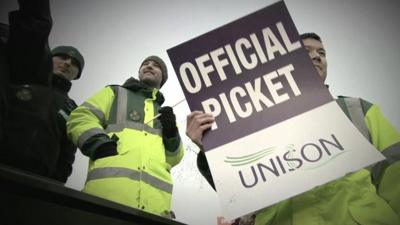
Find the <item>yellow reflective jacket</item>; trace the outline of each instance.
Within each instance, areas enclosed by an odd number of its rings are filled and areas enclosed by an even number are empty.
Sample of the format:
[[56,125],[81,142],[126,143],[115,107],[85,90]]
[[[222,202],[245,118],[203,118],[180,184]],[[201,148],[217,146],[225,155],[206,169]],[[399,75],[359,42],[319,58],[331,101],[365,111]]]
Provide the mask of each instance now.
[[345,177],[315,188],[307,192],[283,201],[260,211],[256,216],[256,225],[300,225],[304,224],[309,225],[336,225],[340,224],[353,225],[373,225],[377,224],[384,225],[400,225],[400,219],[400,134],[387,120],[383,115],[377,106],[361,99],[340,97],[337,101],[343,110],[356,126],[373,145],[387,157],[387,160],[381,162],[370,168],[363,169],[345,176]]
[[105,87],[72,112],[67,125],[68,134],[86,156],[92,157],[97,148],[101,145],[108,142],[117,141],[117,147],[118,155],[111,156],[89,161],[89,166],[87,178],[83,191],[97,196],[152,213],[165,216],[169,214],[173,184],[170,172],[171,168],[179,163],[183,156],[184,152],[180,137],[163,140],[161,123],[156,119],[149,122],[157,113],[163,101],[161,93],[156,89],[145,88],[139,81],[130,79],[129,85]]

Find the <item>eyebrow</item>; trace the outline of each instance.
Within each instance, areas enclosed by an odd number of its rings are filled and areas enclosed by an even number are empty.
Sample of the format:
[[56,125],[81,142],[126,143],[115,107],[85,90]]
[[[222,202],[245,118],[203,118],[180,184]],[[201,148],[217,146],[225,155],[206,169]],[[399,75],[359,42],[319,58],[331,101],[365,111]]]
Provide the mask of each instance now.
[[161,68],[161,66],[158,62],[151,60],[147,61],[150,62],[150,61],[154,63],[152,64],[158,67]]
[[146,61],[149,63],[149,62],[153,62],[153,64],[159,65],[159,63],[157,61],[151,60]]
[[159,63],[155,61],[151,60],[147,60],[149,61],[146,61],[142,64],[145,65],[146,65],[150,63],[151,62],[153,62],[153,64],[159,67],[161,67]]
[[[322,50],[326,52],[326,49],[324,47],[321,47],[316,49],[318,51]],[[312,46],[310,46],[304,45],[305,48],[308,49],[312,48]]]

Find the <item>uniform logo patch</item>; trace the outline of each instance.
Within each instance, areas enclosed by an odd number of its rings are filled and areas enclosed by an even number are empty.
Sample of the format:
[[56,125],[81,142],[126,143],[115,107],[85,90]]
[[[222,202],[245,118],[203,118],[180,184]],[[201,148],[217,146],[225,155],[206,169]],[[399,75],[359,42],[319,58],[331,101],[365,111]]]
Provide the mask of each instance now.
[[141,119],[140,112],[139,114],[136,110],[132,110],[129,114],[129,118],[134,121],[139,121]]
[[16,92],[16,96],[19,100],[24,101],[28,101],[32,99],[32,94],[30,90],[26,88],[24,88],[20,89],[20,90]]

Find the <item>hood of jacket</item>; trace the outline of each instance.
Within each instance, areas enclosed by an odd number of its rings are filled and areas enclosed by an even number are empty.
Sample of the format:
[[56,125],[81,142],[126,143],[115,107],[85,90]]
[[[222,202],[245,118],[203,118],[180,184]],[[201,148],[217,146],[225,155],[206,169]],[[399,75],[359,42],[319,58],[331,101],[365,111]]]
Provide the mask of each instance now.
[[[150,96],[154,88],[149,86],[142,82],[136,79],[136,78],[131,77],[125,81],[123,85],[120,85],[123,87],[135,92],[139,91],[143,91],[145,93],[150,93]],[[161,106],[165,100],[165,99],[162,93],[158,90],[156,94],[156,100]]]
[[72,85],[71,81],[65,79],[57,75],[53,74],[52,79],[52,87],[57,90],[64,94],[67,94],[70,90]]

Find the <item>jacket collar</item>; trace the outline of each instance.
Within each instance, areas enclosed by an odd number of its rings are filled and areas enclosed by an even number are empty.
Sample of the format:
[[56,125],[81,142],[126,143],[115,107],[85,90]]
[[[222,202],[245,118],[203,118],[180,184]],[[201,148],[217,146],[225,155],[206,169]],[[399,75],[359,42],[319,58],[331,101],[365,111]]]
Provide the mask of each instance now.
[[[123,87],[135,92],[140,91],[144,92],[145,94],[149,94],[149,97],[151,97],[154,89],[155,89],[136,79],[132,77],[128,79],[127,79],[122,86]],[[158,90],[157,91],[156,96],[156,100],[161,106],[165,100],[165,99],[162,93]]]
[[52,87],[55,89],[60,91],[64,93],[68,93],[70,91],[72,84],[71,82],[57,75],[54,75],[53,73],[52,80]]

